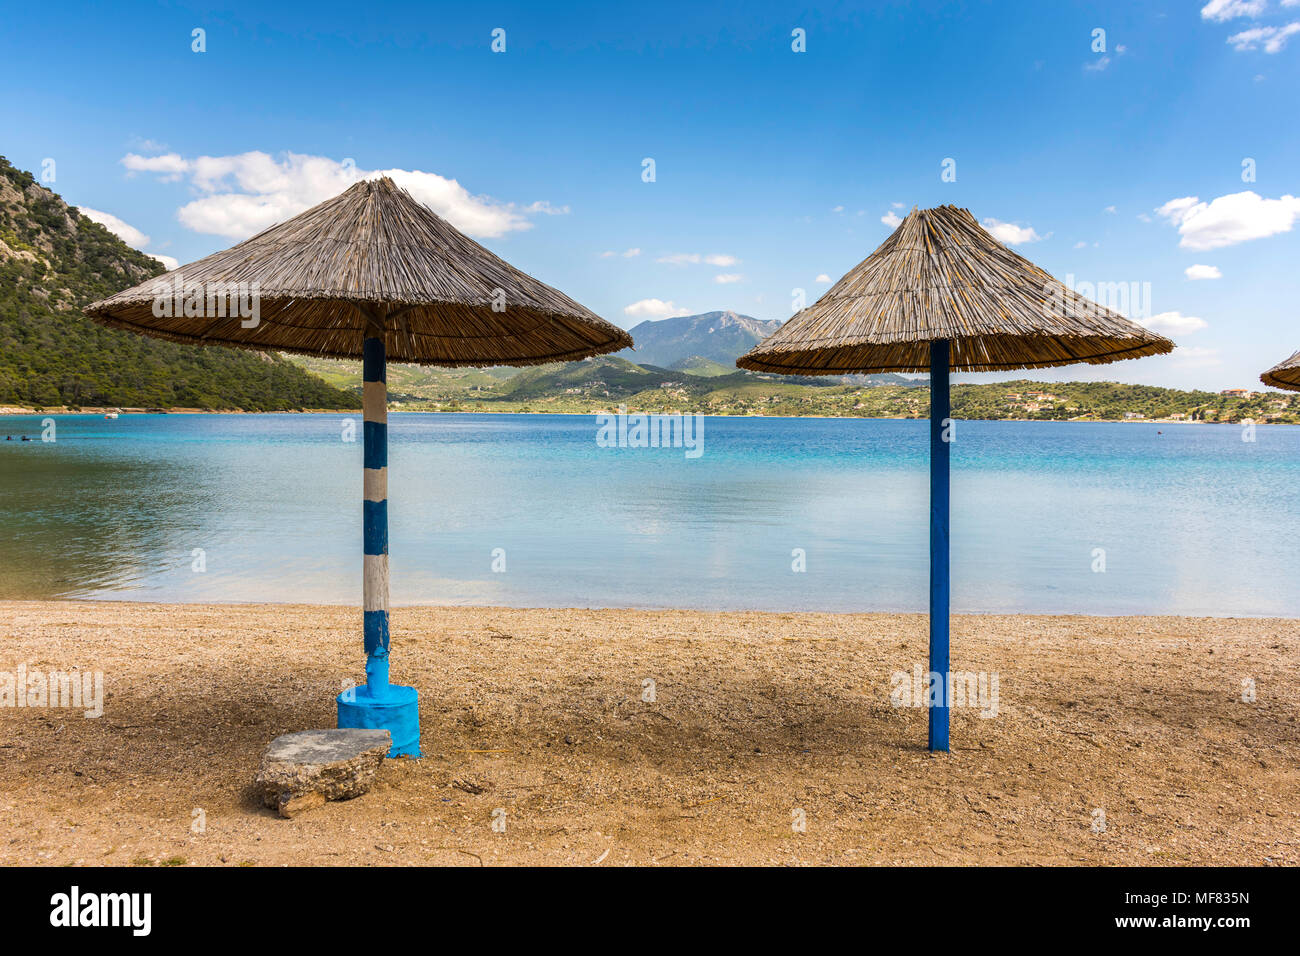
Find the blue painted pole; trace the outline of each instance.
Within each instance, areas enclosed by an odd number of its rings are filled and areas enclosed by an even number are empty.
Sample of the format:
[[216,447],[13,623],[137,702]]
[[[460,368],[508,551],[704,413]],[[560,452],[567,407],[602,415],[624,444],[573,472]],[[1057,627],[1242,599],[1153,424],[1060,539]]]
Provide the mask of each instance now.
[[389,570],[387,468],[386,357],[382,323],[376,318],[368,322],[363,344],[363,633],[366,660],[366,685],[342,692],[337,699],[339,728],[388,729],[391,739],[390,757],[420,757],[418,693],[414,688],[389,684]]
[[929,660],[930,682],[928,747],[930,751],[949,752],[949,621],[950,605],[949,582],[949,514],[950,440],[945,440],[945,428],[951,412],[949,384],[950,342],[938,339],[930,344],[931,379],[930,463],[930,594]]

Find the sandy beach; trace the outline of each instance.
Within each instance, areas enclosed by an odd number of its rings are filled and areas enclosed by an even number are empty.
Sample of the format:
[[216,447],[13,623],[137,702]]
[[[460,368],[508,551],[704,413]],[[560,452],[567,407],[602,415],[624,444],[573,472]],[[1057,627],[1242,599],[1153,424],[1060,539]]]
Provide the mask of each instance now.
[[[1300,861],[1300,633],[1294,620],[1240,619],[960,616],[953,618],[953,669],[998,675],[997,717],[982,718],[978,708],[954,708],[951,755],[925,753],[925,709],[893,706],[890,676],[925,662],[925,616],[439,608],[400,608],[393,613],[394,679],[421,690],[424,760],[386,762],[371,793],[284,820],[258,805],[250,786],[264,747],[281,732],[334,725],[333,695],[361,670],[358,612],[347,607],[154,605],[104,602],[2,602],[0,608],[0,672],[79,669],[104,672],[104,713],[96,719],[68,709],[0,707],[0,864],[272,865],[298,864],[1292,864]],[[1253,682],[1254,702],[1243,701],[1243,681]]]

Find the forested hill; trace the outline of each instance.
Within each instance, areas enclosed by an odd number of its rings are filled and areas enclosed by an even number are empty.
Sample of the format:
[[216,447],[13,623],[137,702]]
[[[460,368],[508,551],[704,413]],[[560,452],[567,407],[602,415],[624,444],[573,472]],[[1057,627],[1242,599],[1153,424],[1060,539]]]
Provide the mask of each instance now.
[[0,156],[0,405],[35,407],[65,406],[176,407],[262,411],[308,408],[356,408],[360,403],[357,394],[334,388],[306,370],[275,355],[228,348],[182,345],[103,327],[79,314],[84,305],[166,271],[157,260],[133,249]]

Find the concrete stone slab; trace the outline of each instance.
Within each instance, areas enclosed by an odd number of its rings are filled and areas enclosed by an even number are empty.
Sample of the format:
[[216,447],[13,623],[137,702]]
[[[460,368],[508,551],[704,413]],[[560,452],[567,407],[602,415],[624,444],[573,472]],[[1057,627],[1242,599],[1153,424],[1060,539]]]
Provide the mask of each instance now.
[[287,818],[328,801],[351,799],[368,791],[391,746],[391,737],[387,730],[359,729],[302,730],[275,738],[266,751],[255,782],[265,804]]

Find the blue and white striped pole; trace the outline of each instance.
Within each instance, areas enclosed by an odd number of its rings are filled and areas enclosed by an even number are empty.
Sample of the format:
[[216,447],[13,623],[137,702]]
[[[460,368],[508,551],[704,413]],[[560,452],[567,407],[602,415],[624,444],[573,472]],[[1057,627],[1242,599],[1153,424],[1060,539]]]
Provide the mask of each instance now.
[[949,616],[950,606],[949,583],[949,458],[950,442],[944,435],[950,416],[950,342],[938,339],[930,344],[930,380],[931,402],[930,428],[930,577],[929,660],[930,680],[928,750],[945,752],[949,751]]
[[387,439],[385,346],[381,337],[366,337],[363,346],[363,460],[364,464],[363,509],[363,605],[367,684],[372,693],[380,693],[388,684],[389,621],[388,616],[389,585],[387,499]]
[[389,729],[392,741],[389,757],[420,756],[419,743],[418,692],[413,688],[389,684],[389,557],[388,553],[386,367],[383,323],[368,321],[363,348],[363,630],[366,659],[366,686],[345,692],[338,697],[338,727],[343,728]]

